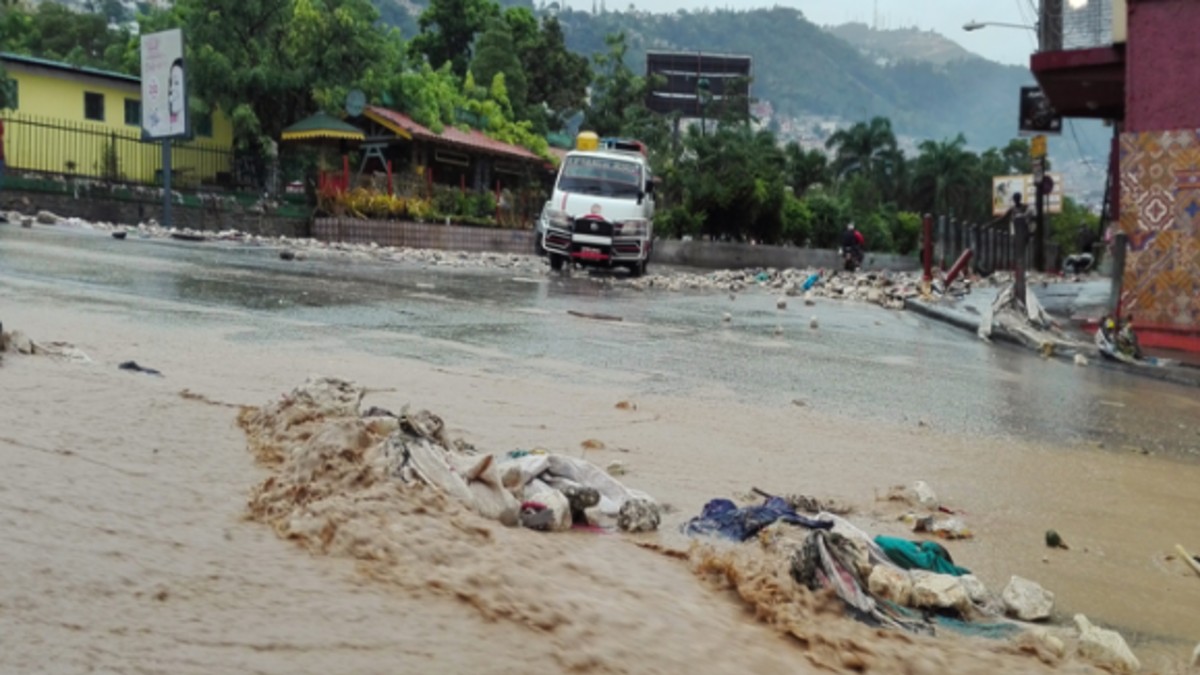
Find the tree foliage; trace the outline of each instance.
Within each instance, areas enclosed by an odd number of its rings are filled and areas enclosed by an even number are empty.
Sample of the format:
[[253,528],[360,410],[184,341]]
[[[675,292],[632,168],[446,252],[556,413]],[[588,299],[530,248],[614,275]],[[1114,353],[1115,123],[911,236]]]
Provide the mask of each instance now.
[[413,54],[423,56],[436,68],[450,62],[452,71],[460,77],[465,76],[472,57],[472,46],[477,35],[485,29],[487,22],[500,16],[500,6],[492,0],[432,0],[419,19],[420,33],[409,43]]

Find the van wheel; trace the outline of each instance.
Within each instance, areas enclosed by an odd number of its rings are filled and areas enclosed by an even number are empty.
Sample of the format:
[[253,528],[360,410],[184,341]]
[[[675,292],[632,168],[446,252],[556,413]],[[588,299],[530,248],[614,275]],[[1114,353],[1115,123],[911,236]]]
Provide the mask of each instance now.
[[643,276],[646,271],[647,265],[646,261],[640,261],[629,266],[629,273],[631,277],[635,278]]
[[563,269],[565,261],[565,257],[557,254],[550,254],[549,258],[551,270],[560,271]]

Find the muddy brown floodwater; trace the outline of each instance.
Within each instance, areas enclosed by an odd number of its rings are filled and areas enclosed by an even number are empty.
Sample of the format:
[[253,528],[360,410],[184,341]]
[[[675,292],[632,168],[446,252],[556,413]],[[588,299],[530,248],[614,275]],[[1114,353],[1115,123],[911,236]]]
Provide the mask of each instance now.
[[[632,395],[616,381],[599,384],[443,365],[345,348],[343,337],[279,337],[269,345],[237,339],[257,321],[251,316],[148,299],[140,308],[190,315],[188,323],[143,322],[124,305],[30,295],[28,288],[0,285],[3,322],[39,340],[68,340],[92,358],[90,363],[8,355],[0,373],[0,673],[386,673],[473,672],[790,673],[864,666],[868,672],[1081,672],[1089,668],[1071,659],[1050,665],[1011,646],[962,638],[926,639],[876,632],[842,618],[819,597],[781,606],[771,571],[745,569],[738,592],[695,574],[686,562],[634,545],[639,542],[686,551],[678,526],[709,499],[745,493],[751,487],[835,498],[857,506],[852,520],[867,531],[903,535],[895,505],[874,499],[891,485],[925,479],[950,507],[963,510],[976,539],[946,544],[956,559],[998,592],[1013,573],[1035,580],[1056,593],[1058,621],[1078,612],[1125,635],[1149,671],[1177,672],[1200,636],[1200,578],[1169,557],[1176,542],[1200,550],[1200,465],[1182,460],[947,433],[934,428],[858,421],[794,405],[747,405],[715,384],[700,397],[637,396],[635,411],[614,406]],[[639,538],[571,532],[560,536],[502,529],[432,495],[409,497],[343,550],[313,552],[248,519],[247,499],[265,477],[235,422],[239,406],[263,406],[311,375],[335,375],[375,389],[365,403],[396,409],[408,403],[440,413],[455,434],[488,451],[540,447],[584,456],[602,466],[617,458],[630,468],[623,481],[673,506],[660,533]],[[787,637],[759,619],[799,622],[809,639]],[[165,373],[161,378],[117,370],[129,358]],[[1071,550],[1047,550],[1042,534],[1053,527]],[[602,449],[582,450],[586,438],[603,441]]]

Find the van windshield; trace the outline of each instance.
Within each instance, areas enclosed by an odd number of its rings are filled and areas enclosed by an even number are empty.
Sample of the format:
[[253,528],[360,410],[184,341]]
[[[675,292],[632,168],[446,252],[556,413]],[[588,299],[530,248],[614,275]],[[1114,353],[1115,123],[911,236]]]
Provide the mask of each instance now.
[[576,155],[566,158],[560,176],[558,189],[562,191],[597,195],[610,197],[637,198],[642,186],[642,173],[640,163],[605,157],[582,156]]

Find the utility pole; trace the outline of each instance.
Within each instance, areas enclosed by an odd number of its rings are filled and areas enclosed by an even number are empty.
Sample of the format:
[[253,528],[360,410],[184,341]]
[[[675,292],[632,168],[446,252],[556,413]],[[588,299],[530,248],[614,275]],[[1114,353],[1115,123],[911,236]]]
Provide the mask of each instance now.
[[[1047,144],[1045,135],[1038,135],[1031,141],[1031,153],[1033,165],[1033,180],[1035,188],[1035,223],[1033,265],[1035,269],[1042,272],[1046,271],[1045,226],[1046,166]],[[1023,241],[1020,246],[1024,248]]]

